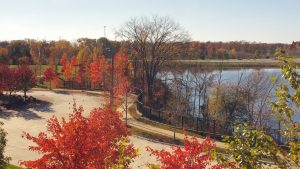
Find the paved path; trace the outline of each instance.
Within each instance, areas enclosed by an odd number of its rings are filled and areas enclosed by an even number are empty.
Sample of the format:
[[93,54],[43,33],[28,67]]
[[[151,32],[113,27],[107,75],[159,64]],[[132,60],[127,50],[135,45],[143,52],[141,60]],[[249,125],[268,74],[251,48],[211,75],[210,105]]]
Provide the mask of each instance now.
[[96,107],[104,103],[104,99],[98,96],[95,96],[78,93],[57,92],[49,91],[32,91],[28,93],[28,96],[32,96],[39,99],[39,100],[43,100],[43,103],[28,108],[24,108],[21,110],[4,110],[0,114],[0,120],[4,122],[3,128],[8,132],[7,138],[6,155],[12,157],[12,164],[18,165],[20,160],[32,160],[38,158],[39,156],[36,152],[32,152],[28,150],[28,146],[33,144],[31,143],[33,142],[23,139],[21,135],[23,131],[29,132],[31,134],[36,136],[40,131],[46,131],[47,120],[54,115],[60,119],[64,117],[68,118],[68,116],[72,111],[73,100],[76,100],[77,105],[83,105],[85,111],[84,114],[87,115],[89,111]]
[[[28,93],[28,96],[32,96],[44,102],[39,105],[21,110],[5,110],[0,113],[0,120],[4,122],[3,128],[7,131],[7,145],[5,149],[5,155],[12,157],[11,163],[18,166],[20,160],[33,160],[39,158],[40,154],[28,150],[28,146],[33,145],[31,141],[26,140],[21,137],[22,132],[25,131],[35,136],[40,132],[46,131],[47,120],[54,115],[59,119],[62,117],[68,118],[68,116],[72,111],[73,100],[75,100],[78,106],[82,105],[84,109],[84,115],[87,115],[93,108],[101,106],[105,103],[104,97],[98,97],[105,94],[101,92],[92,92],[70,91],[67,92],[63,91],[34,90]],[[141,168],[147,168],[147,163],[156,163],[155,157],[150,156],[146,149],[147,146],[157,149],[170,149],[170,145],[158,142],[156,142],[135,136],[130,136],[131,141],[135,147],[140,149],[141,154],[132,164],[132,169]]]

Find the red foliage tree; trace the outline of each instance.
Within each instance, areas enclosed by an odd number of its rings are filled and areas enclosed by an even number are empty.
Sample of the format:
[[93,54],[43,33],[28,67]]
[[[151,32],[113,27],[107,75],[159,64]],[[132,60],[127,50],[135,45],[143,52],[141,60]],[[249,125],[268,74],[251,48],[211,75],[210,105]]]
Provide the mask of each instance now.
[[56,84],[58,82],[58,78],[57,73],[52,67],[48,67],[44,72],[45,81],[50,82],[50,91],[52,88],[52,83]]
[[28,133],[24,133],[23,136],[37,144],[36,146],[31,146],[30,150],[39,152],[44,155],[39,159],[31,161],[25,161],[21,162],[21,165],[31,168],[47,168],[84,169],[89,168],[93,169],[108,168],[117,166],[121,168],[127,168],[132,159],[136,157],[137,153],[132,144],[128,144],[127,136],[129,134],[127,129],[120,118],[120,113],[109,109],[108,107],[95,109],[90,112],[89,117],[85,117],[82,115],[83,111],[83,107],[76,108],[76,104],[74,102],[73,109],[73,113],[69,117],[69,121],[67,121],[63,118],[61,124],[56,117],[51,118],[48,122],[47,130],[50,134],[50,136],[42,132],[36,137],[32,136]]
[[130,92],[131,91],[130,84],[129,80],[126,78],[122,78],[122,80],[121,78],[119,82],[118,80],[118,84],[114,87],[114,92],[113,92],[115,97],[118,98],[120,98],[117,96],[124,96]]
[[74,67],[77,65],[77,56],[72,56],[70,62],[71,66]]
[[60,63],[62,66],[65,65],[68,59],[67,60],[67,55],[64,53],[60,61]]
[[69,62],[67,59],[65,55],[61,60],[61,63],[63,67],[62,66],[62,71],[63,75],[66,80],[70,80],[72,79],[73,81],[76,74],[77,58],[76,56],[73,56]]
[[84,80],[83,81],[84,77],[84,71],[83,73],[84,69],[81,65],[79,68],[79,70],[76,75],[75,80],[77,83],[82,83]]
[[115,77],[116,81],[121,81],[120,79],[124,78],[124,77],[128,78],[129,74],[129,70],[131,69],[131,64],[128,59],[128,57],[124,48],[121,48],[116,54],[114,57],[114,69]]
[[62,73],[63,75],[66,80],[70,80],[71,78],[72,73],[72,69],[71,65],[69,61],[67,61],[67,63],[63,66],[62,71],[63,69]]
[[0,93],[1,93],[6,90],[7,86],[7,80],[10,78],[12,78],[7,75],[9,75],[9,71],[10,71],[7,65],[3,64],[0,64]]
[[10,68],[6,65],[2,64],[0,64],[0,93],[3,93],[3,91],[7,91],[9,94],[10,95],[14,92],[16,92],[19,88],[20,90],[19,83],[19,76],[18,72],[16,68]]
[[127,51],[123,48],[121,48],[116,54],[114,57],[114,63],[115,61],[114,70],[114,80],[115,78],[114,87],[115,92],[114,90],[115,95],[125,95],[130,89],[130,74],[131,64],[128,59],[126,52]]
[[185,139],[184,148],[181,148],[176,146],[172,147],[173,151],[169,152],[165,150],[154,150],[152,149],[153,148],[147,147],[148,152],[149,150],[151,154],[152,155],[156,156],[157,160],[161,162],[161,168],[164,169],[173,169],[177,168],[186,169],[208,169],[206,168],[220,169],[224,167],[220,164],[214,165],[213,162],[213,156],[212,154],[215,149],[215,144],[209,139],[211,138],[207,138],[201,143],[194,137],[190,140],[189,140],[186,135]]
[[95,58],[91,64],[90,65],[90,78],[91,82],[95,85],[100,84],[102,81],[103,83],[104,76],[108,68],[108,65],[104,57],[99,57],[101,58]]
[[60,63],[62,67],[62,72],[63,72],[66,65],[68,61],[67,57],[68,56],[64,53],[60,61]]
[[24,92],[24,96],[25,98],[27,97],[26,95],[27,91],[34,87],[36,84],[36,79],[34,73],[28,66],[24,65],[22,65],[17,69],[18,79],[18,85],[19,89],[23,91]]
[[18,81],[19,77],[18,70],[15,68],[10,68],[8,72],[8,75],[6,76],[10,77],[5,80],[6,84],[6,89],[9,93],[9,95],[10,95],[15,92],[17,92],[18,88],[18,83],[19,83]]
[[88,63],[87,61],[83,61],[77,66],[79,66],[79,70],[77,72],[76,77],[75,81],[76,79],[76,82],[80,83],[88,81],[89,78],[86,76],[88,73],[89,72]]

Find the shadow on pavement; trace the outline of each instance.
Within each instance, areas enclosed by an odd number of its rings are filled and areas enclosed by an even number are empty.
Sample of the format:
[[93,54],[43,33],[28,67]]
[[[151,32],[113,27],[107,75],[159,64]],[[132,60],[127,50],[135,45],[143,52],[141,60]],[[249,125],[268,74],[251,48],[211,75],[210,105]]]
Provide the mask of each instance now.
[[[13,102],[14,103],[8,103],[1,106],[3,107],[0,107],[0,118],[7,119],[9,119],[13,117],[21,117],[27,120],[34,120],[41,119],[43,118],[36,113],[36,112],[51,113],[55,110],[51,109],[52,103],[45,101],[39,100],[34,98],[30,98],[29,100],[23,101],[18,100]],[[4,102],[6,101],[8,100],[4,100]]]

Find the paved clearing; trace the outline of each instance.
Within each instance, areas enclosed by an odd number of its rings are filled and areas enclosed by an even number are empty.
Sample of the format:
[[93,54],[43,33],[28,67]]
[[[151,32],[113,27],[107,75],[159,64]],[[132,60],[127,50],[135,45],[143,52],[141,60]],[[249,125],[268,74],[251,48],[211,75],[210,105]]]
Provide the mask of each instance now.
[[[8,133],[7,140],[8,138],[8,143],[6,149],[6,155],[12,157],[11,163],[17,165],[20,160],[32,160],[37,158],[40,156],[34,152],[28,151],[28,146],[33,143],[20,137],[23,131],[27,131],[33,135],[37,135],[41,131],[46,131],[47,120],[54,115],[58,117],[67,117],[72,112],[72,108],[73,100],[76,100],[77,105],[82,105],[84,108],[86,116],[90,110],[104,103],[104,98],[99,96],[78,92],[65,92],[43,91],[33,91],[27,94],[45,102],[44,103],[28,108],[29,109],[15,111],[11,110],[4,110],[4,112],[1,112],[0,118],[4,123],[4,128]],[[145,151],[145,147],[148,146],[159,149],[169,149],[171,146],[161,143],[157,143],[147,140],[143,138],[133,136],[129,137],[136,147],[140,148],[141,155],[138,157],[132,165],[133,168],[146,168],[145,164],[148,162],[155,162],[155,158],[149,156],[149,153]]]

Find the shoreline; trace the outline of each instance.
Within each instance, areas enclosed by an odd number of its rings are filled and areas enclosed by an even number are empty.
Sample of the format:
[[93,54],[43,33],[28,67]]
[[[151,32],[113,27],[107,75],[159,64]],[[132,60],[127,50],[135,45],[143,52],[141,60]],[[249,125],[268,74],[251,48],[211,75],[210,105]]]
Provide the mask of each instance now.
[[[220,60],[214,60],[216,59],[212,60],[171,60],[166,62],[166,65],[172,66],[176,65],[183,66],[200,66],[219,67],[223,67],[227,68],[234,67],[232,68],[242,67],[267,68],[267,67],[274,68],[278,68],[280,67],[279,62],[279,60],[275,59],[244,59],[240,60],[236,59]],[[295,59],[295,61],[300,67],[300,59]]]

